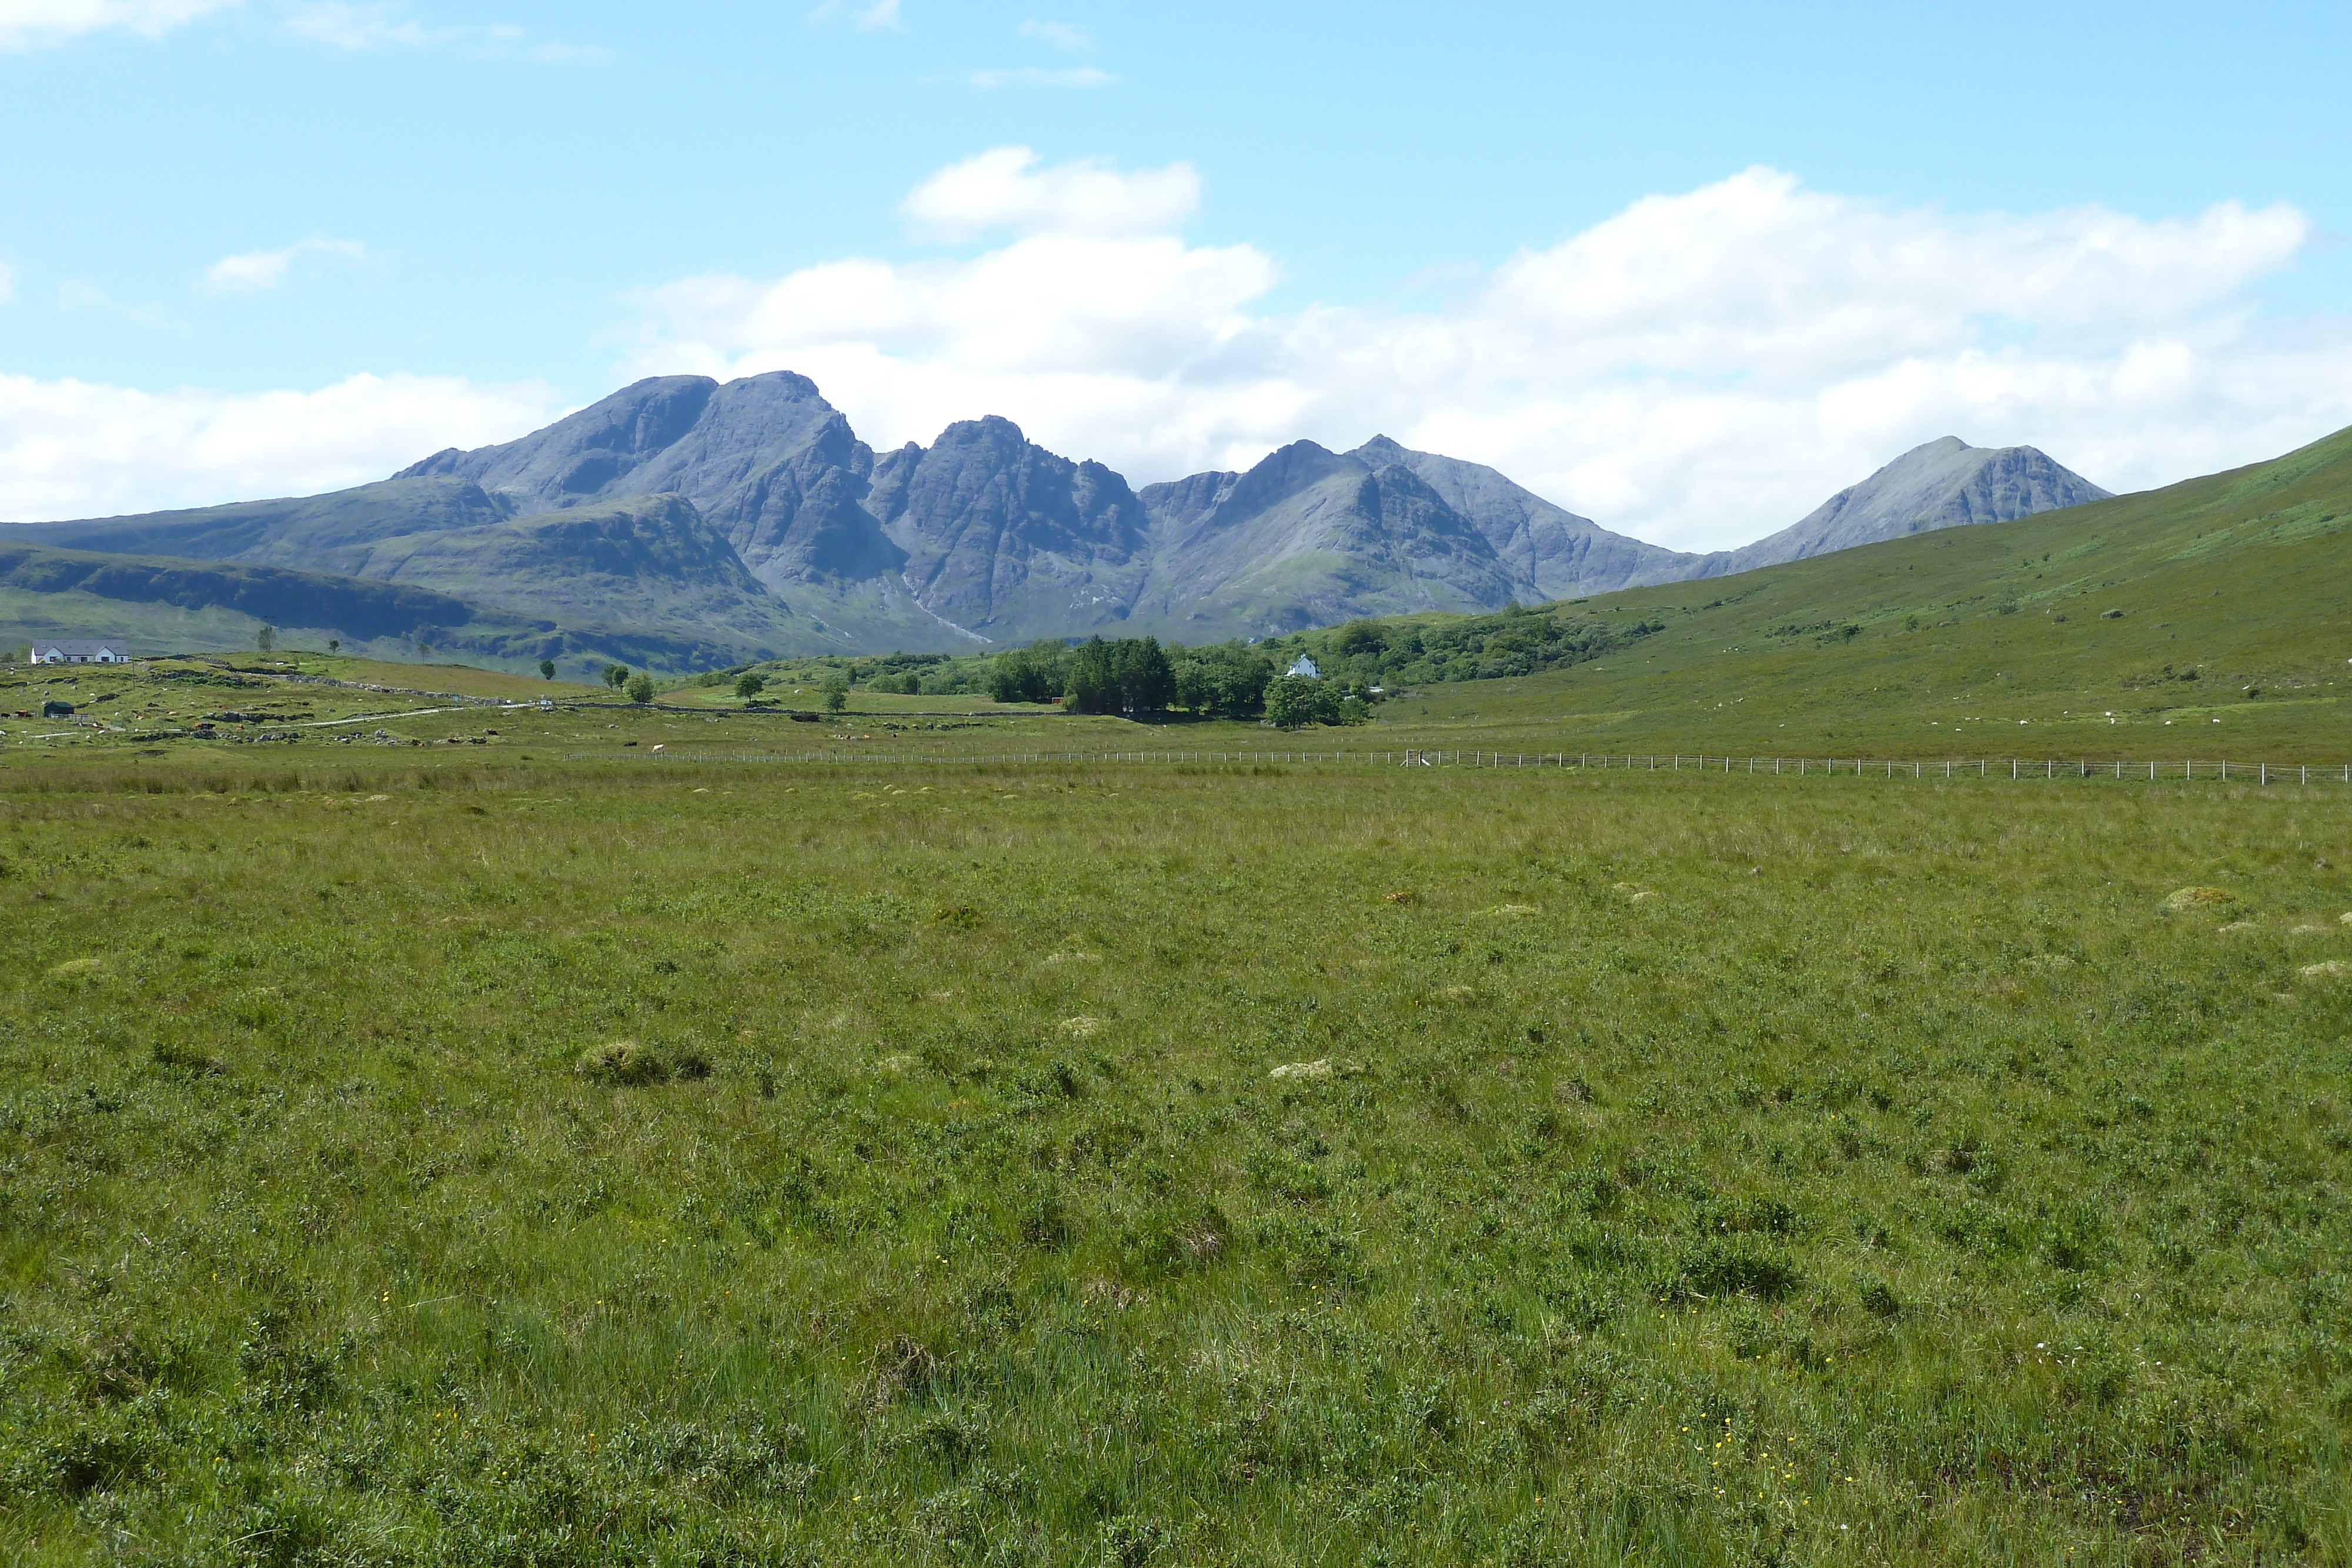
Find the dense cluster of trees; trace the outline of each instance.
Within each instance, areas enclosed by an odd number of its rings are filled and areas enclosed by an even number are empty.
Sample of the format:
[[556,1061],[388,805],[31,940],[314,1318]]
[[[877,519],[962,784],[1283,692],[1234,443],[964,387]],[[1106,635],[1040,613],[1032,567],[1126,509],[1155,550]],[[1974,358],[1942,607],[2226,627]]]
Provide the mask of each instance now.
[[1297,729],[1311,725],[1347,725],[1369,722],[1372,706],[1366,694],[1351,690],[1338,681],[1287,674],[1275,678],[1265,690],[1265,715],[1280,729]]
[[[1567,604],[1529,611],[1515,604],[1496,614],[1431,622],[1353,622],[1340,627],[1246,643],[1236,641],[1195,648],[1143,638],[1093,638],[1075,645],[1050,639],[986,657],[934,653],[820,657],[772,678],[817,682],[830,711],[842,711],[851,689],[927,696],[983,692],[1001,703],[1060,703],[1074,712],[1135,715],[1180,710],[1224,718],[1266,717],[1281,727],[1364,722],[1383,694],[1410,685],[1521,675],[1597,658],[1664,629],[1664,622],[1610,613],[1580,613]],[[708,685],[735,684],[747,698],[749,665],[701,676]],[[1281,674],[1302,652],[1316,657],[1320,679]]]
[[1395,688],[1402,685],[1512,676],[1586,662],[1665,628],[1663,621],[1574,614],[1567,606],[1538,611],[1513,605],[1496,614],[1423,624],[1356,621],[1328,631],[1295,635],[1272,644],[1278,655],[1295,652],[1314,653],[1327,676]]
[[[1236,642],[1197,648],[1160,643],[1154,638],[1106,640],[1097,636],[1073,648],[1051,640],[995,656],[986,680],[988,692],[997,701],[1041,703],[1059,699],[1076,712],[1134,714],[1181,709],[1213,716],[1250,717],[1268,711],[1268,691],[1277,684],[1276,664],[1262,651]],[[1319,715],[1347,694],[1334,687],[1305,710]],[[1326,683],[1301,680],[1297,685],[1319,690]],[[1305,722],[1339,722],[1313,716]]]

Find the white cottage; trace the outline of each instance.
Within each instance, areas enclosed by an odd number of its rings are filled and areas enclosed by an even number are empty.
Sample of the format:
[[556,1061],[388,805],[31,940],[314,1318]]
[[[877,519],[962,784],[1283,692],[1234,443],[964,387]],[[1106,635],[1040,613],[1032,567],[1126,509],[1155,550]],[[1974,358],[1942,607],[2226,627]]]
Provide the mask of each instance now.
[[120,642],[90,640],[36,640],[30,645],[29,663],[35,664],[118,664],[131,662],[126,645]]
[[1320,669],[1311,656],[1302,653],[1285,673],[1290,676],[1301,676],[1312,679],[1320,679]]

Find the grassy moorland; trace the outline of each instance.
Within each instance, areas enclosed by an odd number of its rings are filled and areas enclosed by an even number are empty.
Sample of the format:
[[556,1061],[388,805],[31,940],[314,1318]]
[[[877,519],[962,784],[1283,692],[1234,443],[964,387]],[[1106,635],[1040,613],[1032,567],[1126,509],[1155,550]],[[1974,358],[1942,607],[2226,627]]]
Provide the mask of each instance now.
[[[1326,665],[1416,691],[1382,710],[1391,724],[1472,734],[1549,738],[1546,749],[1724,751],[1820,755],[1862,748],[1898,758],[2000,755],[2346,760],[2352,742],[2352,430],[2270,462],[2156,490],[2004,523],[1927,533],[1728,578],[1633,591],[1466,623],[1430,617],[1375,622],[1284,641],[1320,652]],[[1609,644],[1584,656],[1578,643]]]
[[2336,790],[2063,783],[2039,789],[1569,773],[555,765],[500,750],[11,755],[0,779],[0,913],[15,934],[0,1018],[0,1555],[34,1564],[2074,1563],[2352,1562],[2351,827]]

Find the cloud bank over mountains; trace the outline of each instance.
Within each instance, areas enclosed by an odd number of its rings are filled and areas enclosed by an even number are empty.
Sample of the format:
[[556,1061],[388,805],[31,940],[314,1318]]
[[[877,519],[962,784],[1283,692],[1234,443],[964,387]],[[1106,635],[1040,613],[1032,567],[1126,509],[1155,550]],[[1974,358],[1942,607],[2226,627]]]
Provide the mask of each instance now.
[[[1501,468],[1558,504],[1650,541],[1698,550],[1749,541],[1896,452],[1949,434],[1980,445],[2028,443],[2125,489],[2270,455],[2352,421],[2352,319],[2264,312],[2259,289],[2313,243],[2313,224],[2296,208],[2223,203],[2190,216],[2147,219],[2093,206],[2021,215],[1899,208],[1809,189],[1791,173],[1759,167],[1685,193],[1650,197],[1559,243],[1511,256],[1433,311],[1345,305],[1270,306],[1282,267],[1259,246],[1189,240],[1203,183],[1189,163],[1124,172],[1098,160],[1050,165],[1025,147],[996,147],[918,183],[900,205],[912,230],[943,248],[919,261],[846,257],[770,277],[709,274],[639,292],[616,381],[648,373],[802,371],[877,444],[930,440],[951,421],[1003,413],[1045,446],[1105,461],[1139,484],[1209,468],[1239,468],[1301,436],[1343,450],[1376,433]],[[316,393],[269,393],[299,418],[255,418],[264,401],[0,380],[0,518],[55,517],[331,486],[383,474],[419,452],[519,435],[557,411],[537,392],[425,377],[357,377]],[[110,428],[120,417],[145,433],[131,443]]]

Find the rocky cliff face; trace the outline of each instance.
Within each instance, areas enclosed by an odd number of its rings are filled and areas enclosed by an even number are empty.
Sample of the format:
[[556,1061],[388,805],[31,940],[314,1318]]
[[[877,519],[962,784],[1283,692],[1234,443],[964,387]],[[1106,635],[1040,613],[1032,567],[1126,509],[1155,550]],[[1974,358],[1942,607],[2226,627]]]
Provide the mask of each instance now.
[[929,612],[995,640],[1046,635],[1047,625],[1079,632],[1125,620],[1143,582],[1149,541],[1145,509],[1121,476],[1097,463],[1070,461],[1030,443],[1011,421],[993,417],[950,425],[928,450],[911,444],[877,460],[866,507],[906,559],[902,571],[908,589]]
[[806,378],[782,371],[726,382],[688,376],[646,379],[528,436],[492,447],[437,453],[384,482],[328,496],[25,529],[48,545],[264,564],[406,582],[576,625],[644,620],[677,636],[707,621],[748,652],[966,649],[1117,629],[1195,642],[1285,632],[1364,616],[1425,611],[1482,611],[1741,570],[1912,531],[2013,517],[2105,495],[2029,446],[1985,452],[1949,439],[1917,448],[1781,533],[1737,551],[1689,556],[1616,535],[1529,492],[1494,469],[1375,438],[1349,453],[1297,441],[1242,473],[1209,472],[1135,491],[1108,467],[1049,453],[1002,417],[952,423],[932,443],[876,455]]
[[1380,435],[1351,454],[1367,464],[1406,466],[1480,531],[1512,580],[1516,595],[1527,603],[1582,596],[1687,578],[1701,558],[1657,547],[1609,531],[1533,494],[1491,467],[1404,447]]

